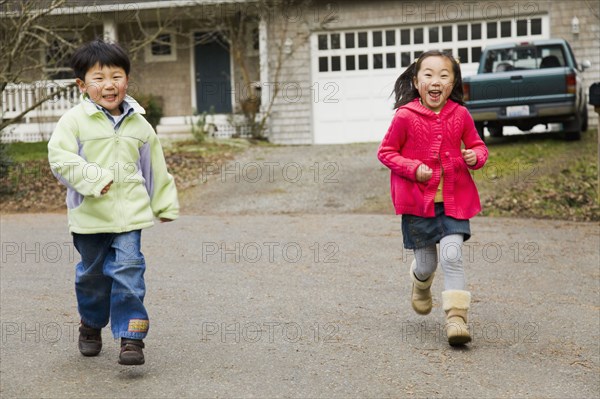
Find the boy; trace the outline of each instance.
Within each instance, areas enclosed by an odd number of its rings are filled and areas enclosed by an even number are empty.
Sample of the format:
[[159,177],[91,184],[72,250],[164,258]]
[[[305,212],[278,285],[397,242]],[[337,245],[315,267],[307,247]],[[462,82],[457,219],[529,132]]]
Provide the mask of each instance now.
[[81,256],[81,261],[76,265],[75,289],[81,321],[78,347],[83,356],[97,356],[102,348],[101,329],[107,325],[110,318],[113,337],[121,338],[120,365],[139,365],[144,363],[143,342],[149,327],[148,315],[143,304],[145,289],[144,277],[145,261],[140,249],[141,229],[152,226],[156,215],[163,223],[178,218],[179,209],[176,187],[172,176],[168,173],[162,149],[155,132],[142,115],[144,111],[135,100],[126,95],[130,66],[129,57],[119,45],[96,40],[77,49],[71,61],[77,83],[82,93],[81,102],[61,117],[48,144],[49,161],[54,175],[66,186],[69,229],[73,236],[74,244]]

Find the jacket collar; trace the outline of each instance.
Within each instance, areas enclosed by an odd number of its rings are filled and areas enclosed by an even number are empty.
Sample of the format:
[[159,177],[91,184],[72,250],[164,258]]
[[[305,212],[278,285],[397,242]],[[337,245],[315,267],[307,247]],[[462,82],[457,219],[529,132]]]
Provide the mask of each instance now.
[[[90,98],[87,94],[82,94],[80,97],[80,101],[86,113],[91,116],[92,115],[99,112],[102,112]],[[128,103],[133,109],[133,113],[145,114],[145,110],[132,96],[126,95],[123,101]]]
[[433,118],[442,117],[452,112],[460,105],[449,98],[446,103],[442,109],[441,109],[439,114],[437,114],[421,104],[419,96],[409,103],[405,104],[402,108],[410,109],[411,111],[428,118]]

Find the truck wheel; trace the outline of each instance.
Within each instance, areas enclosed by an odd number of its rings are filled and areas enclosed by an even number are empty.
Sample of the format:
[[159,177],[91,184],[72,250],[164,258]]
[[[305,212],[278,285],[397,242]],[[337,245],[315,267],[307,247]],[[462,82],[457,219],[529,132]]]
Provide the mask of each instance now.
[[478,134],[481,139],[481,140],[485,142],[484,131],[484,127],[483,123],[475,123],[475,126],[477,130]]
[[565,139],[569,141],[581,140],[581,132],[583,124],[582,121],[582,116],[578,114],[575,117],[572,122],[567,123],[563,125],[565,132]]
[[503,126],[488,126],[488,131],[489,131],[491,136],[494,137],[502,137],[503,135]]

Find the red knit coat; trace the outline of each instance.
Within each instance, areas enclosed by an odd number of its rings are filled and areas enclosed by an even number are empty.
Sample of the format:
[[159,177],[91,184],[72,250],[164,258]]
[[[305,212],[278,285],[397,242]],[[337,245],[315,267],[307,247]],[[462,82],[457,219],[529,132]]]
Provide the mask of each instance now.
[[[443,169],[443,197],[445,214],[458,219],[469,219],[478,213],[481,209],[478,192],[469,170],[482,168],[488,157],[488,150],[478,134],[471,116],[466,108],[449,99],[438,115],[421,104],[419,98],[397,109],[390,126],[378,150],[378,159],[391,170],[391,196],[397,214],[409,214],[424,217],[434,217],[434,199]],[[416,182],[416,170],[422,162],[434,170],[431,179],[426,182]],[[467,165],[461,154],[461,141],[465,148],[474,150],[477,156],[477,163],[471,167]]]

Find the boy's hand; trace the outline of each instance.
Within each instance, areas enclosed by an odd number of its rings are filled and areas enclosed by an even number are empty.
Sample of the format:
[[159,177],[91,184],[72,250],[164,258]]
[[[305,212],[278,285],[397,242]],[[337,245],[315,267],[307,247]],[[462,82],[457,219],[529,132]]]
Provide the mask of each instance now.
[[468,149],[462,149],[461,151],[464,160],[468,166],[474,166],[477,162],[477,158],[476,153],[472,150]]
[[159,218],[161,223],[165,223],[174,221],[172,219],[164,218]]
[[425,182],[429,180],[432,176],[432,169],[428,167],[428,166],[424,164],[420,164],[416,172],[416,180],[419,182]]
[[111,182],[104,187],[101,192],[101,196],[102,195],[106,194],[109,190],[113,182],[112,180]]

